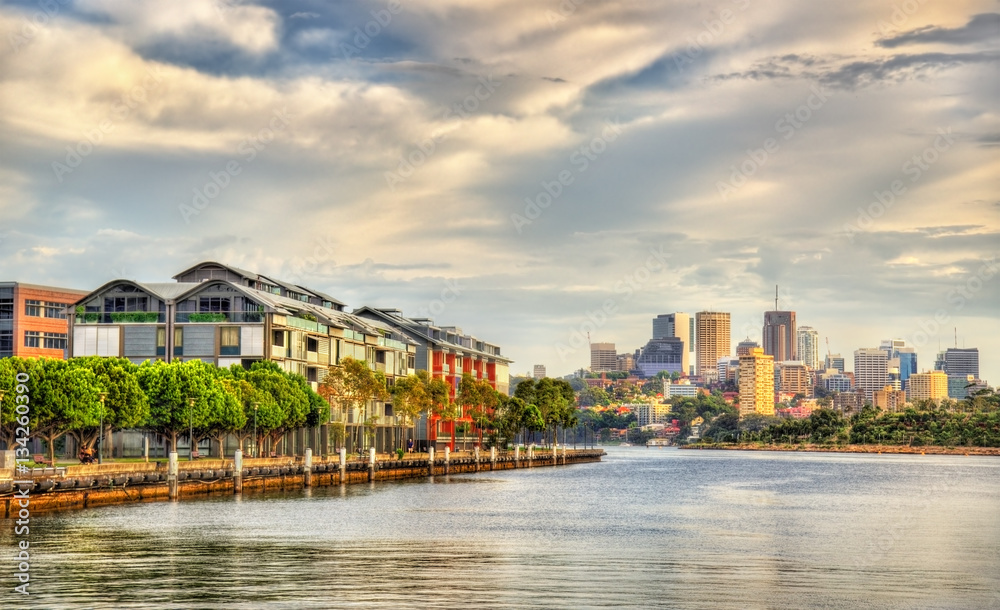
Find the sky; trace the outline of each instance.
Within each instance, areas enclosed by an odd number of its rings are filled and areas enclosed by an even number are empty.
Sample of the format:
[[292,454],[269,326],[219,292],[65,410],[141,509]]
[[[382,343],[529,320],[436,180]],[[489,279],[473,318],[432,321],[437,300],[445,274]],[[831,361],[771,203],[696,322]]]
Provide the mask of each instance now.
[[331,294],[351,306],[396,307],[500,345],[516,374],[542,363],[553,376],[589,366],[588,340],[615,343],[620,353],[645,345],[657,313],[731,311],[733,346],[747,336],[760,341],[763,313],[778,301],[852,364],[852,351],[896,336],[917,347],[920,369],[931,368],[940,345],[980,348],[981,377],[1000,385],[1000,3],[994,1],[812,2],[737,0],[682,2],[571,0],[236,1],[52,0],[0,4],[0,279],[91,290],[115,278],[162,282],[198,261],[212,260],[287,279]]

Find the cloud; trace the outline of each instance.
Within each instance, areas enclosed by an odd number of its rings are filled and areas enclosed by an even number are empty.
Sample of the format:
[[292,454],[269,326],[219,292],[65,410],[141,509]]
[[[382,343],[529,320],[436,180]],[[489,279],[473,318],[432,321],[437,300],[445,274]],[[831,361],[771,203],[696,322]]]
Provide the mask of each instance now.
[[938,26],[926,26],[887,38],[880,39],[876,44],[881,47],[892,48],[912,44],[926,44],[937,43],[955,45],[962,45],[975,44],[981,42],[1000,40],[1000,13],[983,13],[973,16],[965,26],[954,28],[949,28]]
[[319,13],[309,12],[296,12],[291,14],[289,18],[292,19],[314,19],[320,17]]

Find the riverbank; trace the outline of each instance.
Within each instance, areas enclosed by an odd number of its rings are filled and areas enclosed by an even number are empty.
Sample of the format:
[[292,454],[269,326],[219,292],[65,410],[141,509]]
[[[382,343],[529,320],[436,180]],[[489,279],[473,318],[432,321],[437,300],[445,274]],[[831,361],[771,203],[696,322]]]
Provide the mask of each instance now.
[[888,445],[853,445],[831,446],[808,444],[778,444],[770,445],[748,444],[692,444],[681,446],[682,449],[730,450],[815,452],[852,453],[900,454],[937,455],[979,455],[1000,456],[1000,448],[992,447],[961,447],[921,446],[917,447]]
[[[427,454],[411,454],[400,460],[388,455],[377,458],[373,464],[366,460],[349,460],[342,465],[336,455],[326,459],[313,459],[307,468],[304,457],[243,459],[240,474],[235,473],[234,460],[212,459],[177,462],[176,497],[182,499],[213,494],[254,493],[279,490],[469,473],[599,462],[605,453],[600,449],[559,451],[554,457],[552,451],[535,450],[518,453],[507,452],[496,455],[459,452],[433,459]],[[166,463],[135,462],[37,469],[30,476],[14,478],[11,469],[0,473],[0,509],[6,518],[18,512],[21,495],[27,490],[31,513],[77,509],[108,505],[172,499]]]

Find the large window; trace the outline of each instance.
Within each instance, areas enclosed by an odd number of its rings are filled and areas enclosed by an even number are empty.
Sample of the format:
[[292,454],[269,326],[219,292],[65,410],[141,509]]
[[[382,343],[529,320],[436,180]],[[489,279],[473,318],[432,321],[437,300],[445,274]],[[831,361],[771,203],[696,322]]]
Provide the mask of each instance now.
[[39,348],[41,345],[41,333],[37,331],[25,331],[24,336],[24,346],[30,348]]
[[45,302],[45,317],[50,318],[65,319],[67,318],[66,309],[68,305],[64,303],[50,302]]
[[13,331],[7,330],[5,331],[0,331],[0,357],[13,355]]
[[44,333],[43,338],[43,347],[47,349],[58,349],[62,350],[66,349],[67,343],[67,333]]
[[174,328],[174,347],[173,351],[175,356],[179,356],[183,355],[183,328]]
[[166,327],[158,327],[156,331],[156,356],[166,356]]
[[6,320],[13,319],[14,303],[12,298],[0,298],[0,320]]
[[240,354],[240,327],[220,327],[220,355],[226,355],[231,356]]
[[148,311],[148,297],[108,297],[104,299],[105,303],[105,312],[127,312]]
[[230,297],[200,297],[199,302],[199,312],[217,312],[226,313],[230,312]]
[[41,317],[42,302],[38,300],[25,300],[25,315],[33,317]]

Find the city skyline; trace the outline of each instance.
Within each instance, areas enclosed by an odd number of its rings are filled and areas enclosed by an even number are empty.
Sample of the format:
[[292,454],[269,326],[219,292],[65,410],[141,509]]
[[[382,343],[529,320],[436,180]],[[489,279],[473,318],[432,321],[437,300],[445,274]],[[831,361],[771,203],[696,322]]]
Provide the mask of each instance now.
[[650,318],[663,312],[731,311],[733,343],[758,334],[778,283],[781,303],[844,356],[896,336],[917,348],[920,371],[931,368],[938,347],[969,346],[981,349],[981,376],[995,384],[1000,377],[997,265],[1000,207],[997,197],[996,119],[997,7],[991,2],[918,3],[909,13],[860,1],[809,7],[786,1],[761,5],[744,0],[708,5],[569,3],[570,9],[518,1],[469,5],[452,1],[337,5],[317,3],[171,3],[169,16],[156,2],[88,1],[52,5],[22,2],[0,6],[5,84],[0,130],[5,146],[0,161],[0,279],[86,290],[120,277],[161,282],[179,266],[213,260],[314,286],[352,306],[393,307],[497,338],[518,371],[542,361],[556,377],[587,365],[587,338],[633,349],[647,343]]

